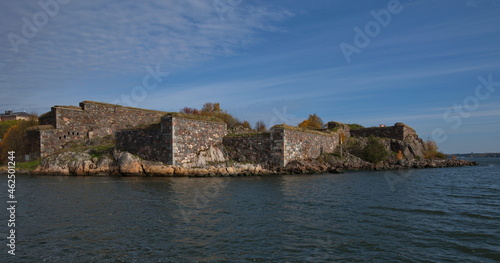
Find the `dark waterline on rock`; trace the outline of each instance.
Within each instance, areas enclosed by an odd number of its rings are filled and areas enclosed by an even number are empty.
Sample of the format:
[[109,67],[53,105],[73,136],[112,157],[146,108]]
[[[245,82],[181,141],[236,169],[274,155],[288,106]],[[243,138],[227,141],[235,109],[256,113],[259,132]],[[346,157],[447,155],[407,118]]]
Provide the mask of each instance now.
[[[500,259],[500,250],[498,246],[500,223],[500,159],[482,159],[480,166],[396,171],[354,172],[343,174],[302,175],[212,178],[76,177],[44,176],[18,176],[16,192],[18,203],[16,232],[18,232],[15,260],[21,262],[297,262],[388,262],[450,261],[455,262],[495,262]],[[5,176],[3,186],[7,188]],[[8,231],[4,223],[4,234]]]

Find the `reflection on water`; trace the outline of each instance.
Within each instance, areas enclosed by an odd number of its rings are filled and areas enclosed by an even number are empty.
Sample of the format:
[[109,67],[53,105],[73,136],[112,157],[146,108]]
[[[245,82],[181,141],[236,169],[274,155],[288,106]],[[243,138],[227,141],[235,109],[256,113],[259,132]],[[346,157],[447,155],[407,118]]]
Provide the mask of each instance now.
[[481,166],[457,168],[416,170],[390,189],[384,172],[358,172],[335,175],[301,175],[258,177],[208,178],[50,177],[19,177],[17,184],[18,205],[18,247],[16,259],[22,262],[212,262],[258,262],[405,261],[426,261],[493,262],[500,258],[498,243],[500,239],[500,192],[498,159],[488,159]]

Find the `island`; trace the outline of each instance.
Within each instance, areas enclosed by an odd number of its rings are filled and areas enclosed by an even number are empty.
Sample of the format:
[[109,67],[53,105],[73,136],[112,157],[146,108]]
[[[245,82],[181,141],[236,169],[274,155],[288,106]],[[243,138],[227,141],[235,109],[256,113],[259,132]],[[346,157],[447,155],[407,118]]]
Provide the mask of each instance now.
[[[350,170],[372,170],[414,168],[428,168],[477,165],[478,163],[454,158],[448,158],[437,150],[435,143],[420,139],[414,129],[400,122],[392,126],[368,127],[331,121],[321,127],[313,129],[282,124],[258,131],[237,127],[228,128],[228,122],[214,114],[198,114],[194,112],[166,112],[136,108],[91,101],[82,101],[79,106],[55,106],[48,112],[39,117],[38,124],[26,129],[26,157],[41,160],[30,173],[43,175],[148,176],[230,176],[279,174],[338,173]],[[221,113],[220,109],[213,109]]]

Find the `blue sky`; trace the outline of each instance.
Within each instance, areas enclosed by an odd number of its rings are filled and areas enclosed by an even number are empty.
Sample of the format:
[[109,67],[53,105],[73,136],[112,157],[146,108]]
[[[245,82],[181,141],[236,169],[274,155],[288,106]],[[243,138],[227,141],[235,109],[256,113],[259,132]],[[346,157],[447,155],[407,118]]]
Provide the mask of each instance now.
[[[325,122],[330,120],[373,126],[403,122],[415,128],[422,139],[434,139],[445,153],[472,152],[500,152],[500,1],[489,0],[420,1],[416,0],[316,1],[211,0],[161,1],[34,0],[30,1],[2,1],[0,11],[0,109],[44,113],[54,105],[76,105],[84,99],[175,112],[185,106],[200,108],[206,102],[220,102],[222,107],[239,118],[254,123],[261,119],[269,126],[281,123],[295,125],[312,113],[318,114]],[[153,77],[150,71],[160,71]]]

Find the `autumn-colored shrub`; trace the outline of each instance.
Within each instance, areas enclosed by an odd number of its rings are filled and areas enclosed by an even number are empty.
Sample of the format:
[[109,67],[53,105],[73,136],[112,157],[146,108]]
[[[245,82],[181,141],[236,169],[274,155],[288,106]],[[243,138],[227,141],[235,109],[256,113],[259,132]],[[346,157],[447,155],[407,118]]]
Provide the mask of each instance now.
[[194,108],[185,107],[179,111],[181,112],[179,113],[192,114],[197,115],[201,114],[200,111]]
[[247,121],[243,121],[241,124],[241,126],[245,129],[251,130],[252,128],[249,122]]
[[227,126],[228,130],[234,130],[238,127],[241,126],[245,127],[245,125],[251,128],[249,123],[245,124],[232,115],[221,109],[220,103],[207,102],[203,105],[201,110],[196,110],[198,109],[186,107],[180,110],[180,113],[185,114],[199,115],[217,118],[223,121]]
[[267,130],[267,128],[264,122],[262,121],[257,121],[255,125],[255,130],[258,132],[266,132]]
[[30,153],[32,145],[29,144],[27,129],[38,124],[37,120],[33,119],[28,121],[24,120],[20,120],[15,124],[10,127],[5,133],[0,144],[0,162],[6,162],[9,151],[15,151],[17,156],[21,156]]
[[9,128],[16,124],[20,122],[22,120],[7,120],[9,121],[4,121],[0,122],[0,138],[1,140]]
[[398,150],[396,157],[397,160],[401,160],[405,157],[404,156],[401,150]]
[[446,158],[446,155],[438,150],[438,146],[437,145],[434,141],[430,140],[426,140],[428,141],[424,142],[424,156],[422,156],[426,159],[442,159]]
[[320,129],[322,128],[324,124],[321,118],[315,114],[310,114],[308,118],[299,124],[298,127],[308,129]]

